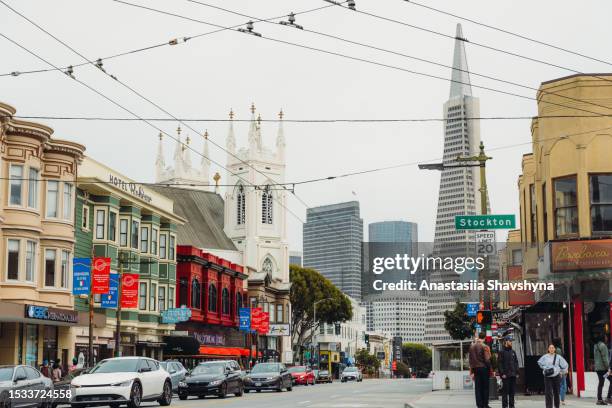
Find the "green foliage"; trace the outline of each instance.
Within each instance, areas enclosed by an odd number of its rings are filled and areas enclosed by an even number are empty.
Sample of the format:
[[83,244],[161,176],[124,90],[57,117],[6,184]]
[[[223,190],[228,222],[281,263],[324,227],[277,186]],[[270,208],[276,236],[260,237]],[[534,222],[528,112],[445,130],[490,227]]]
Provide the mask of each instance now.
[[402,346],[402,361],[416,372],[425,373],[429,373],[432,368],[432,354],[431,349],[424,345],[415,343],[404,343]]
[[397,375],[403,378],[410,378],[411,374],[410,370],[410,366],[403,361],[399,361],[397,364],[396,376]]
[[[352,308],[349,298],[345,295],[328,280],[315,270],[294,265],[290,265],[290,274],[291,286],[290,297],[292,313],[292,331],[294,344],[301,348],[307,341],[306,336],[311,329],[316,330],[321,322],[327,323],[344,322],[352,318]],[[316,323],[314,319],[314,302],[328,298],[332,299],[318,303],[316,307]]]
[[369,353],[367,349],[361,349],[357,351],[355,358],[357,365],[362,366],[362,371],[369,375],[374,375],[378,370],[380,366],[380,360],[374,355]]
[[449,333],[452,339],[457,340],[463,340],[473,336],[474,332],[475,319],[467,316],[466,305],[457,302],[454,311],[444,311],[445,321],[444,327]]

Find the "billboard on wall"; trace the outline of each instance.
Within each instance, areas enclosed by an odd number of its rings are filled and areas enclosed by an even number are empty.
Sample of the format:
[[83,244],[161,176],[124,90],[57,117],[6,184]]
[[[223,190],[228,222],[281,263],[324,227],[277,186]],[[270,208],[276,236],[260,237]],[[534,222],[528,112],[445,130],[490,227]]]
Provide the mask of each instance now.
[[574,272],[586,270],[612,269],[612,239],[602,239],[600,240],[580,240],[556,242],[551,242],[551,272]]

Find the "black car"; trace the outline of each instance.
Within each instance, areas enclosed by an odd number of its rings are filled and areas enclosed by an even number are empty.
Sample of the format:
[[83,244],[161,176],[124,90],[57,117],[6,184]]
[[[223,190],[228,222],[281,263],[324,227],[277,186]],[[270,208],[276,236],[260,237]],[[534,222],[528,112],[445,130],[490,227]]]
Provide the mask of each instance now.
[[202,399],[208,395],[215,395],[222,399],[228,394],[233,394],[238,397],[243,395],[244,388],[240,370],[235,370],[233,366],[226,361],[219,362],[209,362],[201,363],[197,366],[188,374],[184,380],[179,382],[178,387],[178,395],[180,400],[184,400],[191,396],[197,396]]
[[249,393],[252,389],[259,393],[263,390],[274,390],[281,393],[284,387],[288,391],[292,391],[292,377],[283,363],[258,363],[253,368],[249,374],[244,377],[244,390]]

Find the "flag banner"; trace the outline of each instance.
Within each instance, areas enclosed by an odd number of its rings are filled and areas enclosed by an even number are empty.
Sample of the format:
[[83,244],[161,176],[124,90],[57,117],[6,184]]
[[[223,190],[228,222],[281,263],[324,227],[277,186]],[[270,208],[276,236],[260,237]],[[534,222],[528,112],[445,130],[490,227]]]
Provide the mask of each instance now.
[[92,292],[95,294],[104,294],[109,292],[110,286],[110,269],[111,259],[103,257],[94,257],[92,263]]
[[251,319],[251,309],[249,308],[241,307],[243,308],[239,308],[239,330],[242,331],[246,331],[246,332],[250,331]]
[[253,333],[258,331],[261,321],[262,314],[263,312],[261,308],[251,308],[251,330]]
[[269,329],[269,313],[265,312],[261,312],[261,318],[258,330],[258,333],[262,335],[266,335],[268,333]]
[[122,278],[122,282],[121,303],[122,308],[138,308],[138,297],[139,275],[132,273],[124,273]]
[[109,292],[101,295],[101,308],[117,308],[118,304],[119,273],[110,273],[110,277]]
[[91,258],[73,258],[73,295],[89,295],[90,290],[91,278],[90,280],[91,272]]

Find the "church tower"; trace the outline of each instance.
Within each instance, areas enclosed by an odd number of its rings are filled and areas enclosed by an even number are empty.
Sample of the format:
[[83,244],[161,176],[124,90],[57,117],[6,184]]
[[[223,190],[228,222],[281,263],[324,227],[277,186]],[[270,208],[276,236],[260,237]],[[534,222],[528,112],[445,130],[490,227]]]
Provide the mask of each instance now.
[[225,196],[225,217],[224,228],[225,232],[243,254],[244,266],[269,275],[272,281],[281,284],[289,284],[289,263],[286,222],[287,191],[282,186],[276,185],[285,181],[285,141],[283,127],[283,112],[279,112],[279,123],[276,137],[275,150],[266,147],[262,135],[262,125],[261,116],[256,114],[255,106],[252,105],[246,147],[238,149],[234,129],[234,113],[230,111],[230,122],[226,141],[228,174],[226,181],[227,186]]
[[177,187],[181,187],[205,190],[209,190],[211,185],[210,180],[210,166],[208,142],[208,132],[204,133],[203,138],[202,157],[198,168],[192,164],[191,146],[191,140],[188,135],[183,143],[181,139],[182,130],[179,125],[177,129],[177,135],[175,149],[173,155],[173,166],[166,166],[163,149],[163,136],[160,132],[156,162],[156,175],[155,182],[172,184]]

